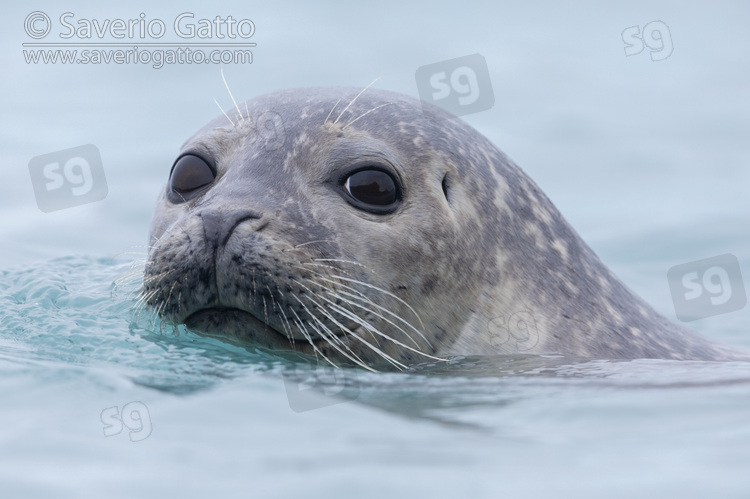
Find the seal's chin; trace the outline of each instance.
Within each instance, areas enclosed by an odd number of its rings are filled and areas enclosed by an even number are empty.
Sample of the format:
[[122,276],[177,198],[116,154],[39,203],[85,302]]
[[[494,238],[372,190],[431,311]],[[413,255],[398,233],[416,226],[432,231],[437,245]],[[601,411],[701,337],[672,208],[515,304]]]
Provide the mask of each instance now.
[[190,329],[201,334],[225,340],[234,340],[242,343],[251,342],[260,346],[275,348],[288,348],[290,342],[285,335],[279,332],[247,311],[234,308],[220,307],[209,307],[198,310],[190,315],[184,320],[184,324]]

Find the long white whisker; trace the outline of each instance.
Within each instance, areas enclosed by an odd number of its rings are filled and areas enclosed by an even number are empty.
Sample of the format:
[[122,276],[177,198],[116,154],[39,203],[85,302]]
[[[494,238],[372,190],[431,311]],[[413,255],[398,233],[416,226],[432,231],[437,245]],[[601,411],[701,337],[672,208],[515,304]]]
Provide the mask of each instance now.
[[291,326],[285,314],[279,305],[279,314],[281,318],[282,322],[282,326],[284,327],[287,337],[290,341],[294,350],[295,348],[296,342],[291,330]]
[[223,68],[220,68],[221,77],[233,103],[240,116],[240,120],[243,120],[244,118],[240,109],[228,85],[223,72]]
[[[348,275],[350,273],[344,270],[337,267],[320,263],[303,262],[309,267],[295,266],[295,267],[302,270],[307,271],[311,271],[310,266],[320,267],[334,270],[338,272],[341,272]],[[318,273],[313,270],[316,275],[322,275]]]
[[338,368],[339,367],[335,364],[322,353],[315,344],[311,337],[304,326],[301,320],[293,308],[289,307],[289,309],[294,315],[296,319],[296,324],[298,328],[302,333],[313,348],[313,349],[317,356],[318,353],[329,363],[334,367]]
[[354,299],[362,301],[373,306],[400,321],[409,328],[415,332],[431,346],[431,343],[420,330],[415,327],[409,322],[397,314],[386,308],[374,302],[369,298],[352,287],[344,285],[340,285],[340,287],[354,291],[355,295],[346,291],[340,290],[338,292],[346,296],[348,296]]
[[381,319],[385,321],[392,326],[400,331],[417,347],[419,347],[418,343],[413,339],[411,335],[407,333],[404,329],[386,317],[376,311],[369,308],[361,304],[345,298],[338,293],[330,290],[326,290],[327,293],[334,298],[356,307]]
[[324,121],[324,125],[326,124],[332,113],[341,100],[341,98],[339,98],[339,99],[334,105],[329,112],[325,120]]
[[[419,316],[415,310],[405,301],[394,294],[376,286],[354,279],[336,275],[332,276],[332,277],[356,284],[358,284],[375,290],[385,294],[395,299],[407,307],[417,318],[420,322],[421,326],[424,327],[424,324]],[[338,284],[335,281],[321,277],[320,279],[334,284]]]
[[[314,314],[310,310],[297,296],[293,295],[293,297],[297,300],[304,310],[314,321],[318,322],[325,331],[320,331],[316,326],[315,330],[333,347],[339,349],[332,342],[337,343],[343,347],[348,349],[352,354],[356,356],[353,351],[338,338],[336,334],[332,331]],[[321,307],[316,301],[309,297],[307,298],[319,308]],[[309,293],[312,293],[311,289],[303,286]],[[313,327],[312,323],[310,327]]]
[[[367,365],[348,347],[341,342],[332,331],[323,324],[307,307],[297,296],[293,296],[300,304],[308,314],[311,317],[328,332],[328,335],[316,327],[315,329],[328,344],[357,365],[373,372],[378,372]],[[341,349],[336,343],[348,349],[356,359],[351,356]],[[309,297],[307,298],[314,303],[316,302]]]
[[[315,272],[317,278],[323,281],[335,284],[340,293],[360,301],[367,303],[388,314],[401,322],[420,336],[428,345],[432,345],[423,333],[409,322],[399,315],[384,307],[374,302],[365,295],[353,287],[328,279],[322,274],[316,272],[308,267],[313,265],[324,266],[338,271],[342,271],[333,267],[321,264],[308,263],[306,269]],[[348,289],[357,295],[349,293],[338,288]],[[378,288],[374,288],[379,291],[387,292]],[[362,282],[357,280],[353,280],[353,282]]]
[[335,121],[332,123],[336,124],[343,115],[349,108],[358,98],[360,96],[371,86],[378,81],[378,80],[383,77],[379,77],[374,80],[355,96],[352,100],[339,115]]
[[[424,356],[437,360],[445,360],[425,353],[411,347],[381,332],[352,312],[348,311],[331,300],[323,296],[318,296],[327,303],[330,308],[339,313],[358,323],[366,329],[402,347]],[[399,328],[395,324],[391,323],[399,329],[418,346],[418,345],[403,329]],[[297,283],[304,287],[301,283]]]
[[319,311],[345,332],[361,342],[379,355],[395,367],[400,370],[407,368],[407,366],[399,362],[376,346],[366,340],[361,336],[339,322],[329,313],[324,309],[318,308]]
[[234,127],[236,128],[237,126],[227,114],[219,104],[217,100],[214,97],[214,102],[215,102],[217,106],[233,126]]
[[355,119],[350,122],[342,128],[342,130],[346,128],[367,115],[383,107],[394,103],[390,102],[389,102],[384,104],[383,104],[376,107],[364,113]]
[[[318,310],[327,317],[337,326],[343,331],[351,335],[375,351],[386,360],[395,366],[400,369],[401,367],[405,368],[408,367],[399,362],[375,346],[371,344],[364,339],[349,328],[339,322],[308,294],[307,298],[318,306]],[[313,293],[303,284],[295,280],[296,283],[305,289],[311,294]],[[327,300],[324,296],[320,298]],[[296,299],[301,302],[295,295]]]
[[330,302],[328,307],[360,324],[361,326],[375,334],[384,338],[404,348],[423,356],[436,360],[444,361],[447,360],[427,354],[417,349],[410,347],[373,327],[372,325],[355,314],[349,312],[332,302]]
[[[368,268],[362,264],[358,262],[348,260],[340,259],[335,259],[329,258],[327,259],[321,258],[317,259],[313,259],[313,261],[318,262],[336,262],[347,263],[359,266],[364,268]],[[303,262],[303,264],[305,263],[309,263],[307,262]]]
[[326,240],[312,240],[314,241],[310,241],[296,245],[295,244],[294,248],[298,248],[309,244],[318,243],[329,243],[332,241]]
[[159,290],[153,290],[145,295],[141,296],[135,306],[133,313],[138,317],[144,308],[148,303],[148,302]]

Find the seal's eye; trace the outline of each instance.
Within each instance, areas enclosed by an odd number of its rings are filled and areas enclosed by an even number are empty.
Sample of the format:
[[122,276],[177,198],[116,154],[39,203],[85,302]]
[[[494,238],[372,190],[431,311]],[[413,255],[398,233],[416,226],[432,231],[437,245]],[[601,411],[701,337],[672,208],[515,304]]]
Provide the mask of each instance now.
[[190,154],[186,154],[178,159],[173,167],[170,178],[170,188],[172,192],[177,194],[177,197],[186,200],[189,195],[213,182],[216,176],[214,169],[202,158],[198,156]]
[[385,171],[372,169],[358,171],[348,176],[344,182],[344,186],[346,190],[354,199],[367,206],[375,209],[370,211],[382,212],[385,208],[385,211],[393,211],[389,209],[398,201],[399,195],[397,184],[393,177]]

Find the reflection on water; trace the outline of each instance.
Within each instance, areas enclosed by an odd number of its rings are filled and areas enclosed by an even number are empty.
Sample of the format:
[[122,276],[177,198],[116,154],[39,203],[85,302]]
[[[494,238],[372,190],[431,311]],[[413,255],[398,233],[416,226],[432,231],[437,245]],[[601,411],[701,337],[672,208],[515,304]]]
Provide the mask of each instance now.
[[[620,397],[641,397],[661,401],[663,396],[687,400],[703,390],[750,390],[750,364],[739,362],[693,362],[658,360],[610,361],[531,355],[457,357],[415,365],[406,371],[370,372],[354,368],[334,369],[313,358],[290,352],[265,352],[249,347],[245,348],[197,335],[182,327],[166,326],[140,307],[137,296],[138,279],[118,287],[114,282],[132,272],[129,262],[80,257],[56,259],[37,266],[2,272],[4,290],[2,319],[5,330],[0,348],[5,371],[78,367],[106,369],[141,386],[169,394],[186,396],[221,385],[224,381],[262,375],[283,382],[291,410],[305,412],[344,402],[363,404],[398,415],[495,432],[535,415],[539,404],[552,399],[573,405],[578,398],[618,401]],[[515,406],[519,421],[491,417]],[[522,407],[532,401],[531,412],[524,417]]]

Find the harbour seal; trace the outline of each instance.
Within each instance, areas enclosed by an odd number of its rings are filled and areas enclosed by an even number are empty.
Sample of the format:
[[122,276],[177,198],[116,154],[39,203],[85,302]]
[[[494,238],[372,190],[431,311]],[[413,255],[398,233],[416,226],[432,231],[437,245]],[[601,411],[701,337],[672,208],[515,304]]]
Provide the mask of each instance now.
[[335,364],[352,363],[367,368],[388,364],[401,368],[430,359],[469,354],[559,354],[581,358],[748,359],[746,355],[714,343],[666,319],[620,282],[571,227],[540,189],[501,151],[469,125],[438,108],[393,92],[344,88],[309,88],[278,91],[237,105],[202,128],[184,144],[173,165],[167,185],[159,197],[153,219],[142,298],[166,322],[181,323],[198,332],[265,349],[300,351]]

